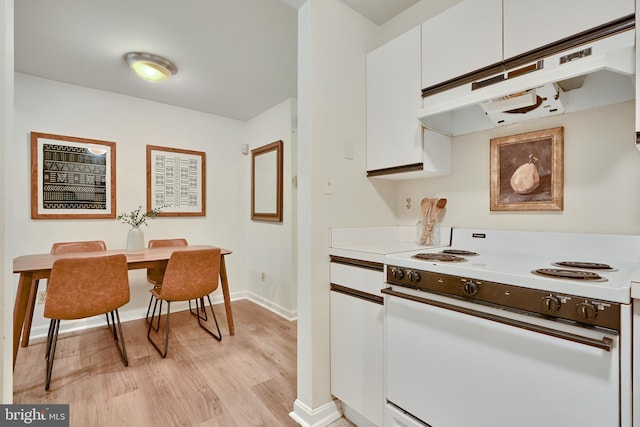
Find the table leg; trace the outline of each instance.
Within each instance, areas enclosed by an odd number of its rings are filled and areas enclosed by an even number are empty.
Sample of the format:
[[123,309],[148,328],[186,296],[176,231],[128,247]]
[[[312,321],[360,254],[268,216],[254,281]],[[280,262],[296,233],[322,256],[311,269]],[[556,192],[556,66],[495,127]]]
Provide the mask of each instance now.
[[226,267],[225,262],[225,257],[221,255],[220,272],[220,276],[223,295],[225,308],[229,331],[229,335],[235,335],[231,304]]
[[33,274],[28,272],[20,273],[20,277],[17,290],[15,304],[14,302],[13,323],[13,365],[15,368],[15,364],[25,317],[31,288],[33,283]]
[[32,321],[34,310],[36,304],[39,281],[38,279],[34,279],[31,287],[29,297],[27,308],[26,310],[24,324],[22,332],[22,336],[21,347],[27,347],[29,343],[30,337],[30,333]]

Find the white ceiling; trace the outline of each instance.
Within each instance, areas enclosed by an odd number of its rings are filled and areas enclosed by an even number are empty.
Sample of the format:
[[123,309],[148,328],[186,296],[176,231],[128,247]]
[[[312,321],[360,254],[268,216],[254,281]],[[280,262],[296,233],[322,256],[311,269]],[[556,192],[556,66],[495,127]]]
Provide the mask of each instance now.
[[[297,81],[297,9],[305,0],[192,0],[170,1],[144,0],[17,0],[15,4],[15,71],[59,81],[114,92],[236,119],[247,120],[290,97],[296,97]],[[173,61],[178,66],[178,73],[169,80],[161,83],[146,82],[135,76],[121,58],[128,51],[142,51],[161,55]],[[419,0],[341,0],[375,23],[380,25]]]

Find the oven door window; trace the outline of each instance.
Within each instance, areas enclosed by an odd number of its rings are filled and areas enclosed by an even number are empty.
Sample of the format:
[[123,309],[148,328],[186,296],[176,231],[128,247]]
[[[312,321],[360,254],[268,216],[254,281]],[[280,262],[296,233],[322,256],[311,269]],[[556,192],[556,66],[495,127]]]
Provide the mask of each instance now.
[[[390,296],[386,303],[386,350],[387,400],[434,427],[463,426],[486,427],[527,427],[618,426],[620,422],[619,357],[619,338],[614,335],[606,336],[614,340],[611,351],[605,350],[484,319],[405,299]],[[593,331],[576,328],[575,333],[596,335]],[[521,320],[530,320],[526,315]]]

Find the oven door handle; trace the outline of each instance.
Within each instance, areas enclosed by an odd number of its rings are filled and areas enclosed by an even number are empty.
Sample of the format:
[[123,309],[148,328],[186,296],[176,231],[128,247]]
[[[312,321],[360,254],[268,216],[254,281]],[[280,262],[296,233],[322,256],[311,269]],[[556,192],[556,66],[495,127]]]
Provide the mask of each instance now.
[[450,304],[431,300],[416,296],[395,291],[391,288],[386,288],[381,290],[382,293],[388,295],[457,312],[515,327],[582,344],[604,350],[610,352],[613,347],[613,339],[604,336],[601,340],[550,328],[500,316]]

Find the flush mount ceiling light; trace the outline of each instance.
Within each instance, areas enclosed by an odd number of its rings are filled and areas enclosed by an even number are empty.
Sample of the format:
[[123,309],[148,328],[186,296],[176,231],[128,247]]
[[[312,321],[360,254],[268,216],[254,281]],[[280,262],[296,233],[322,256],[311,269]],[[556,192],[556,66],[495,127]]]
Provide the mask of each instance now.
[[146,80],[155,82],[165,80],[178,72],[177,67],[170,61],[162,57],[153,54],[141,52],[129,52],[124,55],[123,58],[140,77]]

